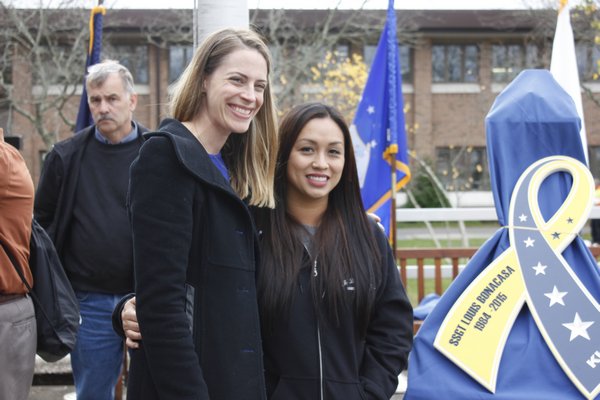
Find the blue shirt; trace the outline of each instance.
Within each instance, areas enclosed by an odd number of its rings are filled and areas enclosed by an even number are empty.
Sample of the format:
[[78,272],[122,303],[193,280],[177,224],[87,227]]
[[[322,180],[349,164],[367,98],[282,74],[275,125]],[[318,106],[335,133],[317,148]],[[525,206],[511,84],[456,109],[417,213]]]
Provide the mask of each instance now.
[[227,182],[231,181],[230,180],[230,177],[226,166],[221,155],[221,153],[220,153],[213,155],[214,154],[209,154],[209,156],[214,165],[217,167]]
[[138,138],[138,127],[136,123],[132,121],[132,127],[133,125],[131,132],[118,143],[112,143],[105,138],[98,129],[99,128],[95,127],[95,138],[102,143],[107,144],[122,144],[130,142]]

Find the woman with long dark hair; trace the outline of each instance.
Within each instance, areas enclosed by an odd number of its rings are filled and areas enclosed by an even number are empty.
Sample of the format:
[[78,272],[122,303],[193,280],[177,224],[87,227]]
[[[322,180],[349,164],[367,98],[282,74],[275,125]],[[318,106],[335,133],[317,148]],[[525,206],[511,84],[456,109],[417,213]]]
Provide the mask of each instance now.
[[261,263],[258,285],[268,397],[272,399],[389,399],[395,392],[398,374],[406,368],[408,355],[412,345],[412,310],[401,283],[391,249],[383,232],[366,214],[361,199],[355,159],[349,130],[338,110],[320,103],[308,103],[293,107],[280,122],[279,137],[280,142],[275,173],[276,206],[273,210],[263,209],[257,213],[257,225],[263,232],[261,240]]

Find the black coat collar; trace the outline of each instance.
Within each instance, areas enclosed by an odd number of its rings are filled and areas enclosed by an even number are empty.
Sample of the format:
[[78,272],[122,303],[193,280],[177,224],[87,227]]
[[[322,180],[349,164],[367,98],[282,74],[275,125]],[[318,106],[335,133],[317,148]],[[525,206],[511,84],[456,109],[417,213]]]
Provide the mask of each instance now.
[[230,185],[210,159],[208,154],[204,148],[193,134],[179,121],[171,118],[166,118],[161,123],[158,131],[145,133],[144,138],[148,139],[155,136],[160,136],[168,138],[173,145],[178,159],[185,168],[199,179],[208,183],[215,185],[237,197]]

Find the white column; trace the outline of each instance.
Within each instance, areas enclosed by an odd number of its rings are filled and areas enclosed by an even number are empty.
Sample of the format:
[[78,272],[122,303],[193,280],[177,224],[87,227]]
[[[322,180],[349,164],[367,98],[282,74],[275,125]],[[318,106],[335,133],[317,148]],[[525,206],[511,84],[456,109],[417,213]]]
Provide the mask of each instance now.
[[248,27],[249,23],[249,12],[247,0],[194,0],[194,44],[195,46],[209,34],[217,30],[228,27]]

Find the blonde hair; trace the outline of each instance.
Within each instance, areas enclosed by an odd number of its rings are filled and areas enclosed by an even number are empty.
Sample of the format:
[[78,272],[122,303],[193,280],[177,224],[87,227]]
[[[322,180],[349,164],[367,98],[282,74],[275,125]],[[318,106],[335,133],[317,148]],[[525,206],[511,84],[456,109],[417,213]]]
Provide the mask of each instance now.
[[246,134],[234,134],[230,135],[221,153],[229,169],[232,187],[242,199],[248,199],[248,204],[273,208],[275,204],[273,184],[277,146],[277,132],[276,111],[270,87],[271,57],[269,49],[263,39],[254,31],[247,29],[234,29],[228,28],[216,32],[207,37],[196,50],[190,63],[173,86],[170,104],[170,112],[175,119],[183,122],[192,120],[201,109],[204,99],[202,87],[205,79],[219,67],[225,57],[238,49],[254,49],[262,55],[266,62],[269,83],[264,92],[264,100],[262,106],[251,123]]

